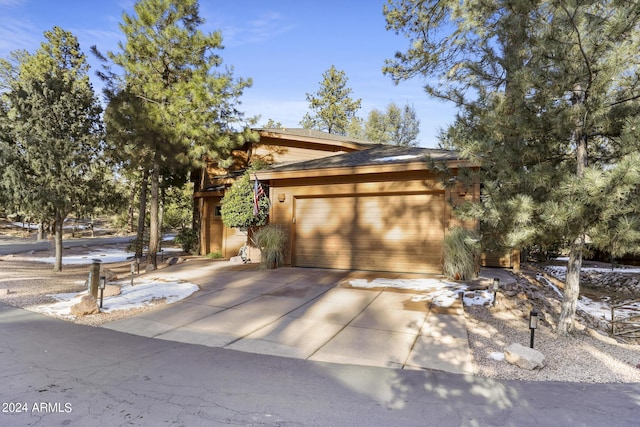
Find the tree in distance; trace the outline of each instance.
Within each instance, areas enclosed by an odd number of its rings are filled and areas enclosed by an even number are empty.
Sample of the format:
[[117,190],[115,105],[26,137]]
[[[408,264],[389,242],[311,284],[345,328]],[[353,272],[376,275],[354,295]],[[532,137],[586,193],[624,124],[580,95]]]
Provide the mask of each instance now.
[[342,135],[346,135],[350,123],[361,106],[361,99],[353,100],[351,97],[352,89],[347,86],[347,78],[344,71],[339,70],[333,65],[322,75],[323,79],[320,83],[320,88],[315,94],[307,93],[306,98],[309,103],[309,107],[312,113],[306,113],[300,124],[303,128],[325,131],[332,134]]

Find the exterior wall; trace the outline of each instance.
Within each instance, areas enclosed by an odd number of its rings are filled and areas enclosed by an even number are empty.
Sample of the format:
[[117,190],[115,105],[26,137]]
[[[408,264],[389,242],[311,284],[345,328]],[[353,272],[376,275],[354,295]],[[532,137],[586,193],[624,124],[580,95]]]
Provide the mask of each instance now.
[[245,231],[238,229],[225,227],[223,223],[222,218],[219,214],[219,209],[222,195],[208,197],[203,197],[203,218],[200,239],[201,255],[206,255],[213,252],[220,251],[223,258],[229,258],[237,255],[239,250],[247,240],[247,235]]
[[223,241],[222,239],[224,226],[221,217],[216,215],[216,207],[220,205],[221,195],[217,196],[209,197],[202,197],[202,218],[200,240],[201,255],[206,255],[210,253],[223,250]]
[[[286,253],[286,264],[295,264],[296,229],[296,205],[305,198],[315,197],[340,198],[340,196],[356,198],[363,196],[377,202],[383,200],[389,204],[388,208],[397,212],[397,223],[380,225],[390,230],[394,227],[412,227],[409,217],[404,216],[406,210],[412,208],[408,202],[411,195],[427,195],[434,196],[429,200],[438,200],[439,207],[432,214],[440,218],[433,227],[442,231],[459,222],[453,218],[450,203],[457,203],[479,197],[479,186],[471,189],[463,194],[445,189],[437,177],[423,170],[421,171],[397,172],[376,174],[323,177],[308,179],[291,179],[271,180],[270,185],[270,196],[272,203],[270,215],[270,224],[276,224],[288,231],[289,237]],[[327,212],[327,234],[345,234],[345,230],[336,230],[335,220],[330,226],[331,212]],[[430,231],[424,230],[426,234],[436,232],[434,239],[442,239],[438,230]],[[438,266],[441,253],[436,256]],[[475,227],[475,223],[463,225]],[[390,246],[390,251],[395,250]]]
[[499,254],[490,252],[484,252],[482,255],[482,266],[487,267],[491,267],[510,268],[516,271],[520,271],[520,250],[514,249],[503,254]]
[[320,150],[316,147],[312,148],[306,147],[257,144],[252,151],[252,158],[257,158],[268,164],[276,164],[286,162],[294,162],[310,160],[344,153],[347,151],[336,151],[332,150],[330,151]]
[[[260,143],[256,143],[241,150],[236,150],[232,153],[233,159],[230,167],[226,169],[219,167],[216,162],[208,162],[202,179],[201,190],[211,186],[229,187],[236,180],[228,173],[245,169],[249,161],[249,155],[253,159],[258,159],[270,164],[311,160],[345,153],[356,149],[317,142],[308,142],[266,137],[261,137]],[[240,230],[229,229],[224,226],[220,217],[215,217],[215,206],[219,204],[223,194],[223,190],[210,194],[203,191],[196,193],[196,197],[201,199],[201,219],[200,252],[203,255],[220,250],[224,258],[236,256],[240,247],[244,244],[247,235]]]

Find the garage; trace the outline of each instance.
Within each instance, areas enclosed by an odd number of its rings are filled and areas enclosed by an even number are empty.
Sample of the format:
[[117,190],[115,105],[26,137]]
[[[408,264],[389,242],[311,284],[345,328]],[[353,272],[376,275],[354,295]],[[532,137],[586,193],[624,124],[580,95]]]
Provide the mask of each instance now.
[[479,185],[466,186],[458,184],[454,177],[461,163],[455,154],[449,151],[409,147],[377,146],[366,150],[298,163],[276,166],[256,173],[259,180],[269,182],[271,205],[268,222],[286,231],[285,265],[320,268],[432,274],[442,274],[443,241],[446,230],[459,225],[471,228],[475,226],[473,222],[464,223],[453,216],[453,206],[479,199]]
[[335,197],[299,197],[295,198],[293,265],[304,267],[430,273],[441,273],[442,244],[445,230],[445,214],[444,191],[431,193],[354,195]]

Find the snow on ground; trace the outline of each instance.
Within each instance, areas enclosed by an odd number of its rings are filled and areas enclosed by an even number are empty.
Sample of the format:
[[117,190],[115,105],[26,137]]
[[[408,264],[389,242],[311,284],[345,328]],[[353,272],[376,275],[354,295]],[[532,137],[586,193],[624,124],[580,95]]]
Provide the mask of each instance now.
[[[581,272],[613,273],[632,274],[640,274],[640,268],[616,267],[613,268],[609,267],[583,267],[581,268]],[[545,270],[558,279],[564,281],[566,277],[567,266],[546,266]]]
[[[40,225],[36,223],[26,222],[10,222],[9,224],[19,229],[28,230],[38,230]],[[63,229],[66,230],[76,229],[77,230],[87,230],[91,229],[91,226],[84,223],[80,224],[80,223],[72,225],[67,225],[72,221],[68,219],[64,221],[65,225],[63,225]],[[107,231],[107,228],[94,227],[94,231]]]
[[[121,294],[104,298],[101,311],[108,313],[119,310],[127,310],[146,306],[158,300],[164,300],[165,303],[170,304],[183,299],[197,291],[200,287],[191,283],[179,281],[167,281],[155,279],[138,280],[132,287],[128,280],[113,283],[121,287]],[[71,307],[79,302],[88,292],[84,291],[79,293],[66,293],[49,295],[59,301],[52,304],[46,304],[30,307],[29,310],[45,314],[73,317],[70,313]]]
[[[79,255],[63,255],[63,265],[80,265],[91,264],[94,260],[98,260],[104,263],[119,263],[134,260],[135,252],[128,252],[121,249],[106,249],[92,251],[87,254]],[[20,256],[20,260],[53,264],[56,261],[54,256],[47,257],[27,256]],[[165,248],[158,256],[182,253],[181,248]]]
[[[577,308],[587,313],[596,319],[611,320],[611,305],[603,301],[595,301],[580,295],[578,302]],[[591,267],[582,267],[581,272],[587,272],[610,273],[636,274],[640,273],[640,268],[635,268],[619,267],[613,268]],[[567,266],[547,266],[544,270],[559,280],[564,281],[566,277]],[[540,275],[538,279],[550,287],[561,297],[563,296],[562,292],[552,283]],[[640,310],[640,303],[627,306],[630,311]]]
[[[157,300],[164,300],[168,304],[184,299],[199,289],[197,285],[191,283],[174,280],[152,279],[137,279],[132,287],[129,279],[112,283],[121,287],[121,294],[116,296],[104,297],[101,311],[107,313],[119,310],[127,310],[147,306]],[[129,261],[134,258],[134,253],[120,249],[102,248],[83,255],[71,255],[63,257],[63,264],[68,265],[80,265],[91,264],[95,258],[104,263],[117,263]],[[59,301],[55,303],[35,306],[28,309],[41,313],[71,317],[70,310],[71,306],[76,305],[87,292],[83,291],[79,293],[68,293],[49,295]],[[20,260],[47,263],[53,264],[56,257],[19,256]],[[180,253],[182,249],[174,248],[164,248],[162,254]]]
[[505,354],[502,352],[491,352],[488,357],[491,359],[498,361],[504,361],[505,359]]
[[406,279],[395,279],[380,278],[370,281],[363,279],[354,279],[348,283],[355,288],[389,288],[420,291],[423,295],[412,297],[412,301],[431,301],[436,305],[443,307],[449,307],[459,298],[461,293],[464,295],[463,302],[465,306],[476,305],[483,305],[492,302],[493,297],[493,293],[489,291],[476,291],[472,294],[467,293],[468,286],[465,284],[434,278]]

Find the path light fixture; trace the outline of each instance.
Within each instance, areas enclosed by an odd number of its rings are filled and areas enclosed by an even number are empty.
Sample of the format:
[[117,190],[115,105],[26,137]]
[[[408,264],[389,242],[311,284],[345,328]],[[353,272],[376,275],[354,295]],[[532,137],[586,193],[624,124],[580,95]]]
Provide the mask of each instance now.
[[532,311],[530,312],[529,323],[529,327],[531,332],[530,343],[530,348],[534,348],[534,339],[535,329],[537,329],[538,321],[538,312],[536,311]]
[[139,276],[140,272],[140,267],[141,259],[140,257],[136,257],[135,259],[136,267],[136,272]]
[[131,276],[130,281],[131,279],[131,286],[135,285],[134,284],[134,274],[136,271],[136,262],[132,262],[130,266],[130,270]]
[[497,302],[497,293],[499,289],[500,285],[500,281],[499,278],[494,278],[492,284],[493,298],[492,305],[494,305],[495,306]]
[[100,304],[99,307],[102,308],[103,306],[103,298],[104,290],[106,286],[106,277],[104,276],[100,276],[99,279],[100,300]]

